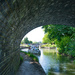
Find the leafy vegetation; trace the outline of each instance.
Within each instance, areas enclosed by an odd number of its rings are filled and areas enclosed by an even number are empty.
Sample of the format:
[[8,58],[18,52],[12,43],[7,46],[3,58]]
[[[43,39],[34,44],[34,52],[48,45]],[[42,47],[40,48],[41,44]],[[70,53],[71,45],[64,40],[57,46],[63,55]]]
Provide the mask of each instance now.
[[29,56],[30,57],[35,61],[39,62],[38,58],[34,55],[32,53],[28,52],[20,51],[22,52]]
[[27,37],[25,38],[23,38],[25,39],[21,41],[21,44],[31,44],[32,42],[33,41],[29,41]]
[[48,33],[46,33],[43,38],[43,43],[50,43],[50,39],[48,37]]
[[23,58],[24,57],[20,56],[20,64],[23,62]]
[[46,34],[43,39],[43,42],[47,41],[45,42],[48,43],[55,43],[56,45],[59,49],[59,53],[62,54],[63,53],[69,55],[73,57],[75,57],[75,28],[63,25],[45,25],[47,26],[43,26],[43,28]]

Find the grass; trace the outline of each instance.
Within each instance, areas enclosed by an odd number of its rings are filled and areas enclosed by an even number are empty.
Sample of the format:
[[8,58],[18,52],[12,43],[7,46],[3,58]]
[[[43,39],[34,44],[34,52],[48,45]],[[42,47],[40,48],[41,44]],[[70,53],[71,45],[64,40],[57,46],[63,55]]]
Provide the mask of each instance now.
[[20,56],[20,66],[23,61],[23,58],[24,57]]
[[38,58],[34,55],[32,53],[28,52],[20,51],[24,53],[33,59],[34,61],[39,62]]

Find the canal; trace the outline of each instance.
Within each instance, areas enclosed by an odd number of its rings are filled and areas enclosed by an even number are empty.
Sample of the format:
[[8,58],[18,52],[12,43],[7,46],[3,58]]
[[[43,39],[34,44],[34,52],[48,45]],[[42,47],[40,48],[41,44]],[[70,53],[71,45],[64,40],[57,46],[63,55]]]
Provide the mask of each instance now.
[[[46,74],[47,75],[75,75],[75,64],[71,62],[73,61],[68,57],[64,56],[60,56],[56,51],[55,49],[40,49],[41,53],[41,54],[42,55],[38,56],[39,62],[44,70]],[[24,48],[23,51],[25,50]],[[27,49],[26,50],[27,52]]]

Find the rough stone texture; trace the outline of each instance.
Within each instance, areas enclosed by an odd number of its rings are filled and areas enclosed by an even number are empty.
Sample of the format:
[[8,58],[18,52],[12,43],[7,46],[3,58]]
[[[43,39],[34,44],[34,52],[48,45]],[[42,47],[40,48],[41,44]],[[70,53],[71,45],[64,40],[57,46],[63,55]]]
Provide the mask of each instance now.
[[0,0],[0,75],[14,75],[14,74],[16,71],[19,64],[19,54],[20,48],[19,46],[21,41],[25,34],[29,32],[31,30],[35,28],[40,26],[52,24],[65,25],[71,26],[75,27],[75,0]]

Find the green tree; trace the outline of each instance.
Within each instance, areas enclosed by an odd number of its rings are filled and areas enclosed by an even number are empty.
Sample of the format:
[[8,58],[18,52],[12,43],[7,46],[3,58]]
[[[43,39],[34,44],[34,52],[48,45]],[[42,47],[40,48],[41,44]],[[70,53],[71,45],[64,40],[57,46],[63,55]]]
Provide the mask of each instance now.
[[50,39],[48,38],[48,34],[46,33],[43,38],[43,41],[41,42],[46,43],[50,43]]
[[45,25],[47,26],[43,26],[45,33],[48,33],[48,36],[50,40],[56,40],[56,38],[59,42],[61,39],[61,37],[68,36],[72,36],[73,32],[73,27],[71,27],[63,25]]
[[34,42],[30,41],[28,42],[31,44]]
[[27,37],[23,39],[25,40],[22,41],[22,43],[30,44],[28,43],[34,43],[31,41],[29,41]]
[[28,38],[26,38],[28,37],[24,38],[24,43],[28,44],[29,42]]
[[[64,25],[45,25],[47,26],[43,26],[43,28],[46,34],[47,32],[48,36],[47,38],[50,40],[55,42],[57,46],[58,48],[59,46],[59,53],[63,53],[67,54],[67,53],[71,55],[72,53],[72,56],[75,56],[74,54],[75,52],[75,47],[74,49],[75,45],[73,42],[75,42],[74,38],[75,40],[75,28]],[[44,37],[44,39],[45,39],[45,38]]]

